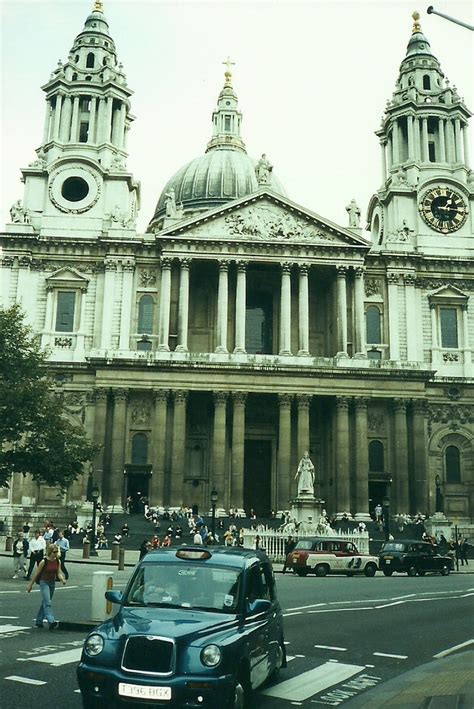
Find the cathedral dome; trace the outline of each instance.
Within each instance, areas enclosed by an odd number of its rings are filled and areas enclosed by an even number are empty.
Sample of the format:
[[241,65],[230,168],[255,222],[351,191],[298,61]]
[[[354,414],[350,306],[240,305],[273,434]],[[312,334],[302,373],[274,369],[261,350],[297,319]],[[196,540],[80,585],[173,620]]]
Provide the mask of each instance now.
[[[166,204],[166,196],[174,189],[176,203],[183,205],[184,212],[189,214],[211,209],[225,203],[252,193],[259,189],[255,171],[256,160],[252,159],[245,151],[223,148],[211,149],[205,154],[194,159],[185,165],[168,181],[159,198],[152,222],[161,220],[165,214]],[[279,181],[272,175],[268,188],[284,196],[285,192]]]

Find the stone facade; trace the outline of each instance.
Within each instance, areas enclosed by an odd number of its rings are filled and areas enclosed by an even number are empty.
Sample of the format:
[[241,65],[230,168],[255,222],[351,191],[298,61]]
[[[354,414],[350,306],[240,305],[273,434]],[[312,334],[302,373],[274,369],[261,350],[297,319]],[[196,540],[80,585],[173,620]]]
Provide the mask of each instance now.
[[[180,204],[179,180],[173,179],[173,210],[163,196],[146,234],[135,232],[140,187],[127,170],[126,136],[132,120],[127,82],[99,2],[67,59],[45,86],[47,108],[42,146],[35,161],[23,171],[25,190],[23,202],[12,207],[12,221],[1,236],[1,304],[20,302],[43,345],[51,349],[50,364],[68,416],[81,422],[101,448],[92,464],[93,476],[109,509],[122,509],[127,494],[146,493],[152,505],[209,507],[211,489],[219,493],[219,507],[253,509],[260,514],[288,508],[297,491],[294,475],[303,451],[308,450],[316,468],[315,493],[329,512],[364,516],[389,493],[393,512],[434,513],[440,488],[446,515],[468,521],[474,515],[474,397],[472,353],[474,339],[473,178],[469,167],[466,125],[470,114],[455,91],[448,86],[421,30],[415,24],[395,90],[378,133],[382,148],[382,184],[368,207],[369,242],[361,233],[357,204],[348,205],[350,227],[341,227],[290,201],[269,179],[263,184],[247,175],[243,195],[229,199],[202,194]],[[76,509],[83,505],[88,474],[58,500],[56,492],[15,475],[0,504],[2,510],[25,507]],[[236,176],[246,149],[240,138],[240,117],[226,141],[225,98],[232,96],[232,115],[240,116],[228,70],[208,150],[237,152]]]

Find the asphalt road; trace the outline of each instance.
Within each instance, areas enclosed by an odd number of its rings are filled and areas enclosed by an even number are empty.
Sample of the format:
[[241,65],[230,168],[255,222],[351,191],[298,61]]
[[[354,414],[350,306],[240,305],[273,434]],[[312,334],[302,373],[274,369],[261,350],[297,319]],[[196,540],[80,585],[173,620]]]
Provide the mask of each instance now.
[[[277,576],[278,591],[285,617],[285,632],[289,662],[276,683],[259,690],[256,704],[264,709],[287,709],[291,706],[341,705],[396,676],[432,660],[438,655],[473,638],[472,601],[474,594],[474,577],[470,575],[428,575],[423,578],[400,576],[386,578],[378,574],[375,578],[355,577],[300,578],[287,574]],[[62,709],[82,706],[74,673],[85,632],[39,630],[32,627],[39,602],[38,590],[27,595],[25,580],[11,580],[11,559],[0,558],[0,704],[3,709],[22,709],[26,706],[50,705]],[[90,615],[91,579],[93,570],[90,565],[70,565],[71,576],[67,587],[58,587],[53,603],[57,619],[73,621],[88,620]],[[114,571],[114,586],[122,588],[130,574],[130,568],[122,572]]]

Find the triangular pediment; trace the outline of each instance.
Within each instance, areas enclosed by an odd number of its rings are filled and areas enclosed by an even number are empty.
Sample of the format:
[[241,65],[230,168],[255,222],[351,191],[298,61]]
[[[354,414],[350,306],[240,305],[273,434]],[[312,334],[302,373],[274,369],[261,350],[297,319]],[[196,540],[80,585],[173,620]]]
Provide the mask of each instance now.
[[467,300],[469,296],[468,296],[456,286],[452,284],[445,285],[447,286],[442,286],[429,295],[429,300],[440,301],[463,302]]
[[73,288],[87,288],[89,283],[89,279],[73,267],[67,266],[58,269],[52,273],[45,279],[47,284],[49,287],[62,288],[66,287]]
[[233,201],[222,207],[216,208],[167,228],[156,235],[157,239],[173,236],[194,237],[232,241],[275,242],[304,242],[310,244],[326,245],[332,247],[354,247],[360,249],[370,249],[370,243],[360,236],[281,196],[267,190],[262,190],[257,193]]

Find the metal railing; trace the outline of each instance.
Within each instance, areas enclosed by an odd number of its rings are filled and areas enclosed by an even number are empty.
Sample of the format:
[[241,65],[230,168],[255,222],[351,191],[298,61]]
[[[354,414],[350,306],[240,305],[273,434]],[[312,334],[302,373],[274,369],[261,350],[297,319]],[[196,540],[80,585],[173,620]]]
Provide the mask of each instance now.
[[[285,559],[285,544],[288,538],[288,534],[274,530],[259,531],[247,529],[244,530],[244,547],[249,548],[255,548],[258,536],[258,544],[260,548],[264,549],[272,562],[283,563]],[[297,531],[292,536],[295,541],[309,537],[334,538],[354,543],[360,553],[369,553],[369,536],[368,532],[343,532],[334,530],[329,534],[304,534],[298,535]]]

